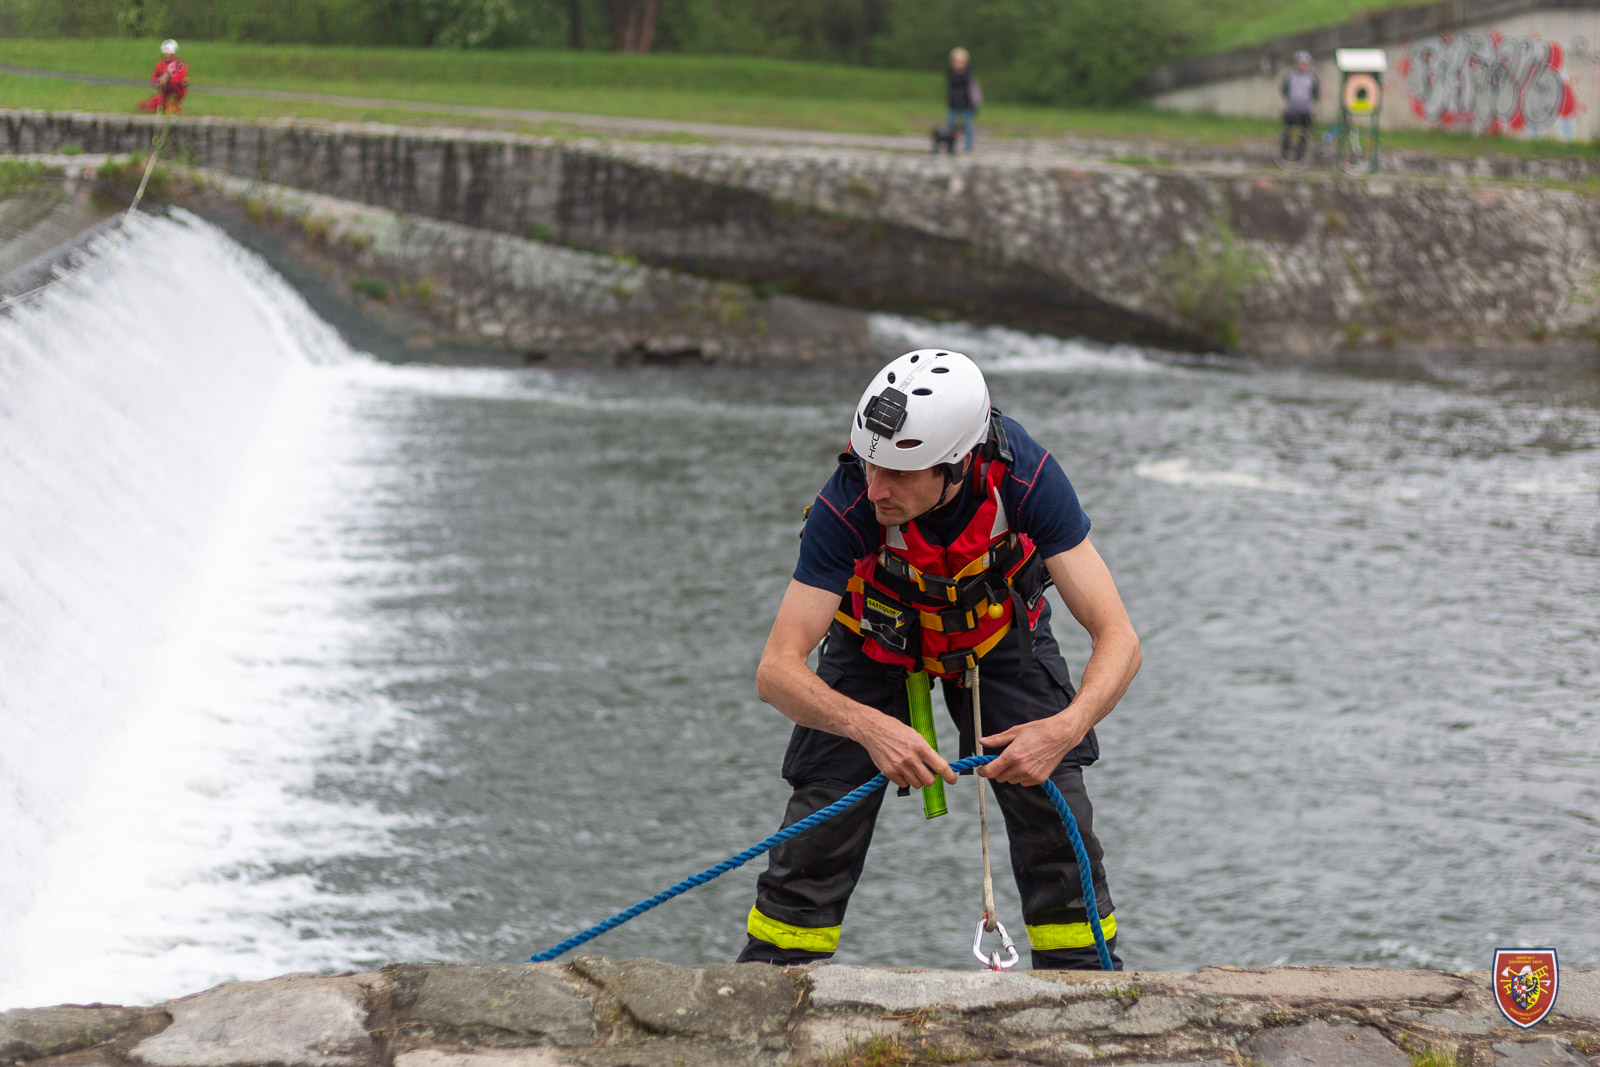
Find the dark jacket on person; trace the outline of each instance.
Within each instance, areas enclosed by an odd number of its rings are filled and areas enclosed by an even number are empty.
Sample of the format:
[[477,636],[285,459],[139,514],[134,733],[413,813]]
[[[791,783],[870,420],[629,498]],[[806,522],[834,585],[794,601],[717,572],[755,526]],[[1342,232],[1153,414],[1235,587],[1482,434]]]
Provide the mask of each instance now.
[[951,67],[947,68],[948,107],[953,110],[966,110],[974,108],[971,91],[972,81],[972,69],[970,65],[960,70]]

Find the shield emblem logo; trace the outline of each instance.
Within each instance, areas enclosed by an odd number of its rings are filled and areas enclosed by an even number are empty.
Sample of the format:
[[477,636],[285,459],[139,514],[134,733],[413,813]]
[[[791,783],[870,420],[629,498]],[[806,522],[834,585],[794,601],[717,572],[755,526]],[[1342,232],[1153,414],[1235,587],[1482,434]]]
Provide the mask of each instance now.
[[1559,975],[1556,949],[1551,948],[1537,949],[1496,949],[1491,974],[1496,1003],[1504,1016],[1517,1027],[1527,1030],[1542,1021],[1553,1007],[1558,993]]

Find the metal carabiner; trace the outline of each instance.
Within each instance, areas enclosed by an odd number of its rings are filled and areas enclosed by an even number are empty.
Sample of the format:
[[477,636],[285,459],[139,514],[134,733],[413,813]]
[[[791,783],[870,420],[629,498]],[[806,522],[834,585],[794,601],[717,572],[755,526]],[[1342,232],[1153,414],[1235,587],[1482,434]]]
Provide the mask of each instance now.
[[978,919],[972,951],[978,960],[991,970],[1006,970],[1015,966],[1019,958],[1016,946],[1001,923],[994,921],[994,929],[999,934],[1002,949],[1009,955],[1004,959],[1000,950],[985,954],[983,948],[983,940],[990,917],[986,914]]

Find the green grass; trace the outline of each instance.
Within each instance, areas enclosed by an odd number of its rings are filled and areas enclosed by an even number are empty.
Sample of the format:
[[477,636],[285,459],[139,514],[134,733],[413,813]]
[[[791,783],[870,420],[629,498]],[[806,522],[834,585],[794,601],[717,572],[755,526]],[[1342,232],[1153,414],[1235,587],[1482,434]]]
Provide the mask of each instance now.
[[1278,0],[1264,5],[1257,0],[1201,0],[1201,6],[1212,29],[1212,35],[1202,51],[1221,51],[1263,43],[1285,35],[1343,22],[1369,12],[1401,6],[1412,6],[1430,0]]
[[0,160],[0,197],[12,196],[37,184],[50,171],[44,164],[11,159]]
[[853,1045],[842,1053],[824,1060],[825,1067],[920,1067],[932,1064],[952,1064],[961,1062],[966,1058],[942,1053],[935,1049],[914,1050],[905,1046],[896,1035],[876,1035],[863,1042]]
[[1410,1067],[1464,1067],[1461,1058],[1453,1049],[1430,1045],[1414,1040],[1408,1034],[1401,1037],[1401,1046],[1406,1052],[1410,1060]]
[[[465,106],[919,137],[943,117],[937,74],[732,57],[622,56],[605,53],[330,48],[185,42],[196,88],[185,103],[185,115],[243,119],[294,118],[413,125],[476,126],[555,137],[586,136],[570,124],[535,117],[462,115],[440,110],[395,107],[393,103]],[[980,115],[980,137],[1110,137],[1258,149],[1276,133],[1276,122],[1162,112],[1147,107],[1095,110],[994,103]],[[116,77],[145,78],[157,53],[157,42],[122,40],[34,40],[0,39],[0,63]],[[109,86],[0,74],[0,107],[128,113],[150,92],[143,85]],[[1384,148],[1467,156],[1488,153],[1549,157],[1600,156],[1600,148],[1581,144],[1426,131],[1384,132]],[[287,101],[207,93],[208,86],[313,92],[371,99],[371,104]],[[1349,0],[1303,0],[1289,6],[1303,13],[1350,8]],[[694,143],[694,134],[668,131],[642,139]],[[1217,8],[1247,11],[1243,0],[1210,0]],[[1122,157],[1138,166],[1145,152]]]
[[[939,79],[925,74],[751,59],[552,52],[448,52],[410,49],[366,49],[253,46],[203,42],[184,45],[196,87],[185,103],[185,115],[244,118],[288,116],[317,119],[411,123],[427,120],[528,130],[534,123],[387,108],[221,96],[204,92],[205,85],[296,91],[411,102],[876,134],[922,134],[943,117]],[[1000,104],[984,109],[981,125],[986,136],[1136,134],[1167,138],[1238,141],[1271,134],[1270,124],[1226,119],[1198,119],[1142,109],[1100,111]],[[156,52],[156,43],[119,40],[43,41],[0,39],[0,63],[113,77],[141,77]],[[104,86],[0,74],[0,106],[125,113],[149,93],[140,86]],[[564,132],[547,124],[530,132]]]
[[[669,55],[626,56],[609,53],[531,50],[467,51],[436,49],[270,46],[214,42],[185,42],[182,53],[195,75],[212,84],[332,92],[356,86],[456,86],[471,94],[525,94],[534,89],[572,95],[595,91],[821,99],[850,102],[943,98],[940,71],[914,72],[752,58]],[[158,55],[158,39],[42,40],[0,39],[0,63],[119,77],[147,78]],[[511,106],[544,106],[525,102]]]

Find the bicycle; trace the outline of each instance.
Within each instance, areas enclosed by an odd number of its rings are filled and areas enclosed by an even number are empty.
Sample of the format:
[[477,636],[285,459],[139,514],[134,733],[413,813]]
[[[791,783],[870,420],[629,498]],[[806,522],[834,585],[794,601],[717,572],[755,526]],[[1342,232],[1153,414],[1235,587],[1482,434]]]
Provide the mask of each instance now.
[[1311,164],[1314,152],[1311,140],[1311,131],[1307,125],[1300,123],[1286,123],[1281,129],[1278,140],[1278,148],[1274,158],[1279,167],[1288,171],[1300,171],[1305,169]]
[[1343,118],[1327,128],[1322,139],[1322,148],[1333,153],[1340,169],[1343,173],[1354,176],[1376,172],[1379,158],[1379,144],[1376,130],[1369,127],[1364,136],[1360,126]]

